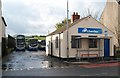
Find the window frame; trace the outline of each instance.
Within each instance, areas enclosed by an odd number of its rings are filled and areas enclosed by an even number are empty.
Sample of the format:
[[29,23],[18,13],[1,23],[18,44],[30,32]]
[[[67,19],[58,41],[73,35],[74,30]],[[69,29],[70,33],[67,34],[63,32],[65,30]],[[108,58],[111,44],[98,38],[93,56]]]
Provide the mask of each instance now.
[[[77,37],[82,37],[79,35],[72,35],[71,38],[71,48],[75,49],[76,48],[81,48],[81,39],[77,39],[74,38]],[[78,43],[78,40],[79,40],[79,44],[77,45],[74,44]]]
[[55,40],[55,46],[57,49],[59,45],[58,42],[58,35]]
[[[94,37],[94,38],[89,39],[89,48],[98,48],[97,42],[98,43],[98,40],[96,39],[97,38],[97,36],[89,36],[89,37]],[[96,38],[95,37],[96,37]]]

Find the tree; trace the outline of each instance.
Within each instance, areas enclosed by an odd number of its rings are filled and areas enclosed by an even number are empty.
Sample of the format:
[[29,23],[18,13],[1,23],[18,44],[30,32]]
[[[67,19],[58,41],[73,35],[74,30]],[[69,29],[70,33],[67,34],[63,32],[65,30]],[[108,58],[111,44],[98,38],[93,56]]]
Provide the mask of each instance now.
[[[92,10],[94,9],[87,9],[83,14],[81,17],[83,18],[90,15],[97,20],[98,18],[99,12],[97,11]],[[58,29],[62,27],[67,24],[67,19],[66,18],[61,22],[57,23],[55,26],[56,29]],[[72,22],[70,21],[72,20],[68,19],[68,23]]]
[[64,24],[59,22],[59,23],[56,24],[55,28],[58,29],[64,26]]
[[[63,21],[56,24],[55,28],[58,29],[62,27],[67,24],[67,20],[66,17]],[[68,23],[72,22],[70,21],[72,20],[68,19]]]
[[89,16],[90,15],[97,20],[99,15],[99,12],[94,10],[95,9],[87,9],[83,14],[81,17],[83,18]]

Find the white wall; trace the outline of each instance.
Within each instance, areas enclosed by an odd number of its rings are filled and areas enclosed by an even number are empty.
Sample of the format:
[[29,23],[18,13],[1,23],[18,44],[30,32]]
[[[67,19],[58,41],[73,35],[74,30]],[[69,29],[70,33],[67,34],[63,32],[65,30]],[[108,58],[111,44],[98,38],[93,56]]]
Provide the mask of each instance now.
[[49,43],[51,40],[51,36],[47,36],[46,39],[46,55],[50,54],[50,49],[49,51],[50,47],[50,44]]
[[2,37],[6,38],[4,37],[6,37],[6,33],[5,30],[6,32],[6,27],[2,19],[2,7],[1,9],[2,5],[1,0],[0,1],[0,58],[1,56],[2,51],[1,53],[2,40]]
[[[70,57],[75,57],[76,53],[76,49],[71,48],[71,36],[74,35],[79,35],[83,37],[86,37],[94,35],[95,36],[104,37],[104,31],[107,30],[109,34],[109,37],[113,36],[113,33],[102,25],[103,24],[98,23],[96,20],[91,17],[89,18],[88,16],[88,18],[82,21],[77,24],[76,24],[70,28],[69,29],[69,53]],[[84,27],[89,28],[102,28],[103,32],[103,34],[84,34],[78,33],[78,28],[81,27],[86,28]],[[62,53],[63,51],[62,56],[62,57],[66,57],[66,44],[67,46],[66,41],[66,33],[67,33],[65,30],[63,37],[64,35],[64,40],[63,44],[64,42]],[[88,48],[88,40],[86,39],[82,39],[81,43],[82,41],[81,45],[82,43],[82,48],[81,46],[80,50],[87,50]],[[104,56],[104,39],[101,39],[100,44],[101,42],[100,46],[102,46],[100,48],[102,49],[102,53],[101,51],[100,56]],[[110,48],[110,56],[113,56],[113,40],[114,39],[110,38],[110,45],[111,43]],[[98,50],[98,48],[93,48],[95,49],[90,49],[93,50]],[[98,51],[97,51],[93,53],[98,53]]]
[[2,67],[2,63],[1,52],[1,44],[2,32],[2,21],[1,17],[2,15],[1,4],[1,0],[0,1],[0,77],[2,77],[2,71],[1,67],[2,69],[1,65]]
[[1,4],[1,0],[0,1],[0,58],[1,56],[1,48],[2,36],[2,18],[1,20],[2,15]]
[[[80,22],[76,24],[70,28],[69,29],[69,56],[70,58],[74,58],[76,54],[76,49],[71,48],[71,36],[74,35],[79,35],[83,37],[93,36],[97,36],[103,38],[105,37],[104,32],[106,30],[107,30],[109,35],[108,36],[110,39],[110,56],[113,56],[114,53],[113,48],[114,43],[113,42],[113,35],[112,31],[109,30],[100,23],[99,23],[94,19],[92,17],[88,17],[84,20],[83,20]],[[63,58],[67,58],[67,31],[64,31],[61,35],[61,57]],[[86,28],[100,28],[102,29],[102,33],[104,34],[86,34],[78,33],[78,29],[79,27]],[[47,42],[52,41],[53,45],[53,55],[59,57],[59,47],[57,50],[55,47],[55,40],[58,35],[59,38],[59,34],[55,34],[57,35],[48,36],[46,39],[47,43],[46,41],[47,44],[46,45],[50,44]],[[80,50],[88,50],[88,39],[82,39],[81,43],[82,47],[81,46]],[[100,42],[100,48],[102,51],[101,53],[100,51],[100,56],[104,56],[104,39],[101,39]],[[98,50],[98,48],[91,48],[93,49],[89,49],[92,50]],[[48,50],[49,51],[47,47],[46,49],[46,53],[48,54]],[[98,54],[98,51],[95,51],[94,53]],[[94,52],[89,52],[92,54]]]
[[[59,57],[59,49],[60,46],[60,52],[63,53],[63,52],[65,49],[64,45],[66,44],[62,43],[65,41],[63,37],[63,33],[59,34],[61,35],[58,34],[50,36],[47,36],[46,39],[46,55],[50,54],[51,56],[51,44],[50,44],[52,41],[53,45],[53,49],[52,53],[53,51],[53,56],[55,56]],[[58,37],[58,48],[55,47],[55,41],[56,37]],[[59,42],[59,35],[60,37],[60,43]],[[61,57],[63,55],[61,54],[60,54]],[[59,45],[59,44],[61,45],[59,46]]]
[[2,22],[2,37],[4,37],[5,39],[6,35],[6,27],[3,21]]

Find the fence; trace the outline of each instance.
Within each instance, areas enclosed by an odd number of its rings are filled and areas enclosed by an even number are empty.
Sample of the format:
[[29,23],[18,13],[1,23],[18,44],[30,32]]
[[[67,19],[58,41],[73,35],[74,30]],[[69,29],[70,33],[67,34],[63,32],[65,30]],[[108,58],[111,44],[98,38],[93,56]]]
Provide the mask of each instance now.
[[6,55],[7,55],[6,44],[6,38],[2,38],[2,57]]
[[12,36],[8,35],[7,46],[9,49],[14,49],[15,47],[15,40]]

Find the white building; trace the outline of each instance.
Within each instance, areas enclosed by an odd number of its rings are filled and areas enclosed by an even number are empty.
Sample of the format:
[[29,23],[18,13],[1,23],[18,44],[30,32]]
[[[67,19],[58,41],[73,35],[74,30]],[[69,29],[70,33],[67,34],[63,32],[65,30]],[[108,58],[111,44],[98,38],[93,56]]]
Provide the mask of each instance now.
[[5,21],[4,17],[2,17],[2,11],[1,4],[1,0],[0,1],[0,59],[1,57],[2,51],[1,47],[2,49],[2,38],[5,38],[6,37],[5,32],[5,28],[7,25]]
[[[68,43],[69,47],[69,51],[68,52],[69,58],[76,58],[76,55],[80,57],[105,57],[114,56],[114,48],[113,37],[114,35],[112,31],[111,31],[102,24],[92,17],[90,16],[88,16],[84,18],[80,19],[80,15],[78,15],[78,13],[73,12],[75,13],[72,15],[72,19],[73,23],[69,24],[69,33],[68,35],[69,39]],[[56,30],[48,35],[47,34],[46,41],[46,55],[49,55],[61,58],[67,58],[67,31],[65,26],[61,28],[57,30]]]

